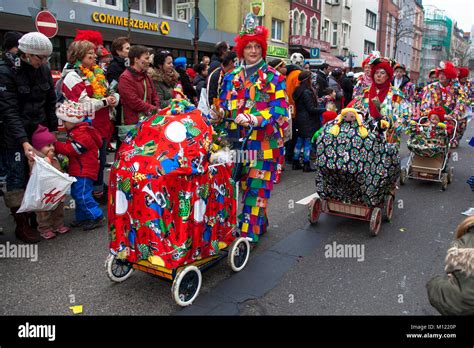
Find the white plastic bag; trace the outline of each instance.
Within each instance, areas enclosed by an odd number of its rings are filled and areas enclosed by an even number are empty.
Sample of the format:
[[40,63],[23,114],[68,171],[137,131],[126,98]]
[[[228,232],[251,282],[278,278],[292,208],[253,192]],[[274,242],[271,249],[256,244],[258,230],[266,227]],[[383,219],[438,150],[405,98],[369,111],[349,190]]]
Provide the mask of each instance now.
[[207,89],[203,88],[202,87],[199,102],[197,108],[201,111],[203,115],[209,115],[210,109],[208,98],[208,96]]
[[27,185],[20,209],[19,209],[17,213],[33,211],[49,211],[54,210],[66,194],[72,184],[76,179],[56,169],[43,158],[36,156],[34,156],[35,161],[30,178]]

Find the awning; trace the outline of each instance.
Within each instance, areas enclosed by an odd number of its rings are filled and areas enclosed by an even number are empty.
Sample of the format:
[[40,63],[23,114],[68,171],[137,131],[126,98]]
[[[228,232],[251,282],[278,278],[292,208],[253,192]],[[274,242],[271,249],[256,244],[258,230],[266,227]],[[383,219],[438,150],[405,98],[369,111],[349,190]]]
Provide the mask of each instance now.
[[324,61],[332,67],[335,67],[344,68],[344,62],[338,58],[328,53],[321,51],[320,54],[320,58],[326,60]]

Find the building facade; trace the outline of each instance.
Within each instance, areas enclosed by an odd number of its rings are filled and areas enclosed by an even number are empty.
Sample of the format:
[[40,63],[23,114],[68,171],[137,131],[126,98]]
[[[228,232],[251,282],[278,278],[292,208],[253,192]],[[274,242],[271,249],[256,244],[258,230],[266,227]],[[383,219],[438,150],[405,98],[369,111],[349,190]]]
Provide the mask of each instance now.
[[395,58],[395,33],[401,4],[401,0],[379,0],[379,25],[377,33],[377,46],[382,55],[391,58]]
[[421,0],[415,0],[415,18],[413,24],[413,40],[411,61],[409,77],[411,78],[412,82],[417,83],[420,77],[421,59],[422,49],[423,27],[424,14],[422,5]]
[[453,24],[453,29],[451,41],[451,45],[450,58],[456,66],[463,66],[467,65],[470,45],[469,40],[465,39],[463,30],[458,27],[456,21]]
[[416,9],[415,0],[401,0],[400,5],[400,9],[397,20],[395,21],[394,34],[393,38],[394,40],[395,60],[400,63],[406,66],[407,70],[411,70],[411,63],[413,50],[414,32],[414,25],[416,14]]
[[358,0],[355,6],[352,7],[352,34],[350,40],[350,50],[353,54],[352,67],[361,67],[362,61],[373,51],[378,49],[377,42],[377,30],[379,14],[378,15],[379,0]]
[[[269,32],[267,60],[271,60],[277,58],[282,58],[286,59],[288,56],[288,48],[290,25],[289,12],[290,14],[290,0],[262,1],[259,7],[263,9],[262,15],[259,18],[260,23],[268,28]],[[216,28],[218,31],[235,33],[233,37],[241,30],[243,20],[246,14],[252,11],[251,4],[257,2],[249,0],[216,0]],[[230,43],[233,44],[233,39]]]
[[[321,31],[324,39],[328,39],[330,44],[331,52],[334,56],[348,59],[350,51],[350,44],[352,29],[352,18],[353,0],[325,0],[322,9],[322,15],[321,13],[322,23]],[[356,2],[355,6],[358,6],[358,2]]]
[[[181,9],[179,5],[185,0],[136,0],[132,4],[130,22],[128,18],[128,2],[124,0],[74,0],[69,1],[49,0],[41,2],[36,0],[17,1],[13,0],[5,0],[1,1],[2,10],[0,24],[0,38],[2,42],[4,32],[11,30],[23,32],[36,31],[35,24],[35,18],[40,9],[41,3],[46,4],[46,8],[56,16],[59,29],[57,34],[52,40],[54,51],[50,62],[52,70],[61,70],[66,61],[66,51],[76,34],[76,29],[99,30],[102,34],[106,47],[110,47],[111,40],[119,36],[126,36],[130,34],[131,44],[141,44],[159,50],[165,49],[171,51],[174,56],[186,56],[191,63],[193,56],[193,48],[192,39],[194,35],[188,26],[194,13],[193,8]],[[200,58],[213,52],[215,43],[222,40],[232,41],[236,34],[215,30],[216,0],[201,0],[200,5],[200,11],[209,24],[200,37],[198,48]]]
[[420,72],[420,80],[424,82],[427,80],[429,72],[432,69],[438,67],[440,62],[449,59],[451,48],[451,40],[453,25],[452,20],[441,10],[434,6],[424,5],[424,21],[422,45],[422,56]]

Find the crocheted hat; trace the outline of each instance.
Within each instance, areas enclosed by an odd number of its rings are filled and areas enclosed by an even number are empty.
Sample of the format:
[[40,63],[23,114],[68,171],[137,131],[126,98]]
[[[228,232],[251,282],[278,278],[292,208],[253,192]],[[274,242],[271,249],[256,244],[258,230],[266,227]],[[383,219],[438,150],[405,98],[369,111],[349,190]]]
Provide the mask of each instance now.
[[44,56],[49,56],[52,54],[53,48],[51,41],[44,34],[37,32],[31,32],[24,35],[20,38],[18,42],[18,46],[19,50],[27,54],[30,54]]
[[442,62],[444,61],[440,62],[440,67],[436,69],[436,76],[438,77],[441,72],[445,72],[444,73],[447,79],[453,79],[457,77],[458,76],[458,72],[455,66],[452,62],[448,61]]
[[433,115],[437,115],[439,119],[440,122],[445,122],[445,118],[446,112],[444,108],[439,106],[438,106],[436,107],[435,107],[429,111],[429,116]]
[[378,51],[373,51],[370,56],[370,58],[371,58],[369,63],[372,67],[371,72],[371,78],[374,79],[375,72],[380,69],[382,69],[386,71],[386,72],[389,76],[389,80],[393,80],[394,71],[392,67],[392,63],[389,58],[383,57],[382,57]]
[[236,46],[234,48],[240,60],[243,58],[243,53],[244,49],[250,42],[255,41],[262,47],[262,56],[265,60],[267,53],[267,47],[268,29],[263,26],[256,26],[257,20],[257,16],[251,13],[248,13],[245,18],[244,23],[240,32],[239,36],[235,37]]

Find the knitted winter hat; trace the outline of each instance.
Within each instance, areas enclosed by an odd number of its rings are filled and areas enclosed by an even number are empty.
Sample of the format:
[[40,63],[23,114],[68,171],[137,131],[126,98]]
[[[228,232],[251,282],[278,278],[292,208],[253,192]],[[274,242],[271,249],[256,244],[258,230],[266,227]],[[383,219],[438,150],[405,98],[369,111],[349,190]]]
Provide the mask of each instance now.
[[374,76],[377,70],[382,69],[386,71],[386,72],[389,76],[389,80],[393,80],[393,77],[394,71],[389,61],[387,60],[381,59],[376,61],[376,62],[372,64],[371,75],[371,77],[374,81]]
[[362,65],[363,68],[370,62],[371,58],[369,55],[368,57],[363,60]]
[[455,79],[458,75],[457,69],[453,63],[449,61],[444,61],[446,62],[441,61],[443,62],[440,62],[440,67],[436,69],[436,76],[438,77],[440,73],[440,72],[444,72],[445,75],[447,79]]
[[15,31],[9,31],[4,34],[4,38],[3,47],[5,51],[7,51],[14,47],[18,47],[18,43],[19,39],[23,36],[23,34]]
[[306,79],[311,78],[312,74],[310,71],[306,70],[302,71],[298,76],[298,81],[302,82],[303,81],[308,80]]
[[87,116],[89,116],[89,112],[84,108],[84,106],[79,103],[74,102],[70,101],[65,101],[56,109],[56,116],[61,120],[73,123],[79,123],[84,121]]
[[30,54],[44,56],[49,56],[52,54],[53,48],[51,41],[44,34],[37,32],[31,32],[22,36],[18,41],[19,45],[18,46],[19,50],[27,54]]
[[177,57],[174,62],[174,67],[177,68],[179,67],[186,68],[187,62],[187,61],[186,57]]
[[436,107],[435,107],[429,111],[429,116],[433,115],[437,115],[439,119],[440,122],[445,122],[445,118],[446,112],[444,108],[439,106],[438,106]]
[[39,151],[45,146],[49,144],[55,143],[57,140],[54,134],[50,133],[47,127],[41,126],[43,125],[38,125],[38,127],[32,136],[32,144],[35,149]]

